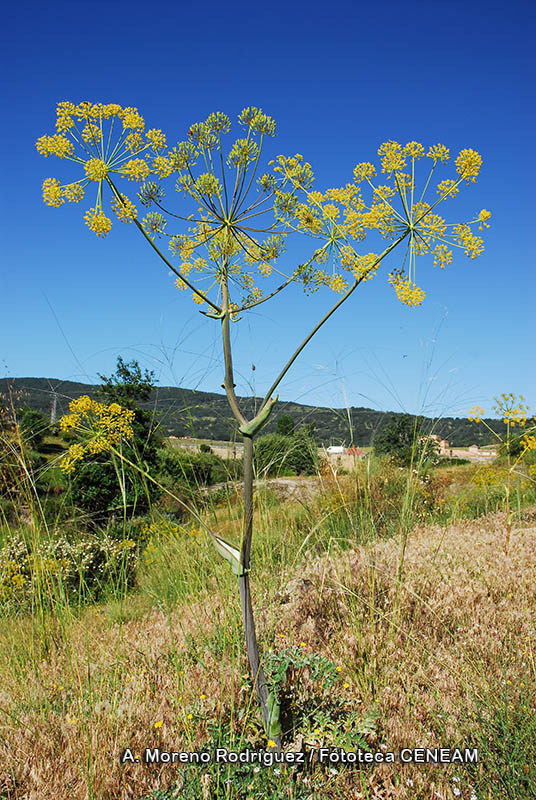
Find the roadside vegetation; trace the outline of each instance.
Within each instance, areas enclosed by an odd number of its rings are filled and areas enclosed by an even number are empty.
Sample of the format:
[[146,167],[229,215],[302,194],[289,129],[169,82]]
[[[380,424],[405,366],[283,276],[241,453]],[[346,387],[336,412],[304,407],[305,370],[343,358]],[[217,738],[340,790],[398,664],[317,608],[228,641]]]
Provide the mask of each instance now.
[[[523,429],[509,430],[510,445],[493,464],[437,464],[418,446],[408,466],[395,451],[356,460],[353,471],[337,470],[310,447],[312,430],[296,431],[284,418],[278,433],[268,435],[257,474],[285,477],[302,491],[285,494],[285,480],[258,490],[254,506],[257,569],[252,586],[267,677],[280,702],[283,749],[342,748],[346,751],[385,752],[417,747],[479,748],[479,764],[421,765],[396,763],[352,768],[329,762],[302,769],[280,766],[119,763],[125,748],[142,760],[146,748],[178,751],[268,749],[242,645],[242,622],[235,594],[236,577],[215,551],[199,520],[205,520],[232,544],[239,544],[243,506],[236,482],[241,480],[240,465],[205,452],[176,451],[166,447],[137,407],[136,383],[144,379],[134,363],[119,362],[110,399],[134,408],[139,441],[131,441],[133,467],[116,470],[108,452],[86,461],[86,496],[59,466],[70,437],[17,402],[2,409],[2,488],[0,538],[0,725],[0,798],[155,798],[390,798],[531,798],[535,797],[536,698],[535,694],[536,498],[533,478],[534,450],[520,447]],[[109,505],[95,507],[93,485],[109,486]],[[214,482],[228,484],[212,493],[206,490]]]

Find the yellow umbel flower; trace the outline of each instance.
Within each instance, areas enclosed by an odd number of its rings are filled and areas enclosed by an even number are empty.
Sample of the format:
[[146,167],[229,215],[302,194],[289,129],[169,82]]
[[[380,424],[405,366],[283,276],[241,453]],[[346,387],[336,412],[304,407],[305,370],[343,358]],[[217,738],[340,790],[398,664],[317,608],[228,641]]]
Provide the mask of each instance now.
[[390,139],[389,141],[383,143],[378,150],[378,155],[382,157],[382,172],[390,173],[394,171],[402,170],[406,166],[405,155],[399,143]]
[[130,180],[143,181],[150,173],[150,168],[146,161],[142,159],[132,159],[123,165],[122,174]]
[[334,221],[339,215],[339,209],[333,204],[326,204],[322,209],[324,219],[330,220]]
[[66,201],[71,202],[78,203],[84,196],[84,190],[82,186],[78,183],[67,184],[63,189],[64,194]]
[[121,114],[124,128],[127,129],[143,130],[145,126],[144,120],[141,116],[136,108],[126,107]]
[[112,201],[112,209],[120,221],[127,222],[132,222],[137,216],[137,209],[127,196],[121,193],[120,198],[115,197]]
[[84,457],[86,450],[81,444],[75,443],[69,447],[66,455],[61,459],[60,467],[64,473],[69,473],[74,471],[76,463]]
[[85,126],[82,131],[81,135],[86,143],[95,144],[99,141],[100,137],[100,128],[97,124],[87,121]]
[[482,157],[475,151],[471,149],[465,149],[461,151],[456,160],[456,164],[457,172],[469,182],[475,182],[482,164]]
[[105,162],[97,158],[92,158],[85,162],[84,168],[86,176],[89,180],[96,181],[103,181],[108,173],[108,168]]
[[433,158],[434,162],[440,161],[445,164],[449,159],[450,152],[448,148],[442,144],[438,144],[430,147],[428,152],[427,157]]
[[417,142],[413,141],[406,144],[404,148],[405,154],[413,159],[417,160],[421,158],[425,155],[425,151],[423,145]]
[[458,242],[464,249],[465,254],[472,259],[473,259],[480,255],[484,251],[483,240],[473,234],[468,224],[461,223],[453,227],[453,235],[458,238]]
[[59,207],[64,201],[63,192],[57,179],[53,178],[47,178],[43,183],[42,190],[44,203],[52,207]]
[[153,159],[152,165],[152,171],[156,174],[161,178],[168,177],[172,173],[174,169],[173,165],[169,159],[162,156],[158,156]]
[[133,154],[144,149],[144,140],[142,134],[138,131],[134,130],[128,135],[125,140],[125,144],[131,154]]
[[438,266],[442,269],[452,263],[453,255],[452,253],[445,244],[438,244],[432,252],[434,253],[434,267]]
[[84,216],[85,224],[100,237],[104,237],[108,234],[112,227],[112,222],[102,211],[96,208],[90,208]]
[[459,192],[459,188],[454,180],[450,179],[446,179],[438,184],[437,189],[437,193],[442,196],[443,201],[448,197],[455,197]]
[[329,286],[332,290],[340,294],[344,293],[348,287],[348,281],[344,280],[341,275],[332,275]]
[[468,418],[469,421],[474,421],[480,423],[485,412],[484,408],[478,405],[476,405],[469,411]]
[[414,308],[422,303],[426,293],[421,289],[405,275],[404,271],[394,269],[389,275],[388,281],[395,289],[398,298],[402,303]]
[[152,129],[146,132],[146,138],[155,150],[160,150],[166,147],[166,137],[160,129]]
[[482,209],[479,215],[478,220],[481,224],[479,226],[480,231],[485,227],[490,227],[488,220],[491,218],[492,214],[488,211],[486,209]]
[[115,402],[109,405],[92,400],[87,396],[83,396],[74,400],[69,404],[70,414],[63,416],[60,420],[60,427],[62,431],[72,430],[77,432],[85,439],[85,444],[78,443],[71,445],[60,465],[63,472],[72,472],[75,468],[76,462],[82,459],[86,453],[93,455],[109,451],[124,438],[128,439],[133,437],[133,430],[132,425],[135,415],[132,410],[123,408]]
[[266,262],[261,262],[258,266],[258,272],[265,277],[271,276],[273,269],[272,265]]
[[356,165],[354,169],[354,176],[356,183],[360,183],[364,180],[372,177],[376,174],[376,170],[374,165],[369,162],[363,162]]
[[47,157],[51,155],[55,155],[60,158],[64,158],[71,155],[74,151],[74,147],[71,141],[61,134],[57,134],[50,136],[43,136],[38,139],[36,143],[36,147],[39,153]]
[[56,127],[60,132],[64,132],[73,127],[75,123],[72,117],[75,111],[75,105],[70,102],[60,102],[57,107],[57,114]]

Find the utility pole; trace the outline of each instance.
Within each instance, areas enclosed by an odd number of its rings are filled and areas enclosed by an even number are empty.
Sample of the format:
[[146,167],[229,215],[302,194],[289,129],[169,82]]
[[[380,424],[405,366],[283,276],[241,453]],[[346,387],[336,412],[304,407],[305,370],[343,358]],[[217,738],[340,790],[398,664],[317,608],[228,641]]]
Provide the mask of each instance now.
[[50,424],[52,425],[56,423],[57,415],[57,393],[53,390],[50,412]]

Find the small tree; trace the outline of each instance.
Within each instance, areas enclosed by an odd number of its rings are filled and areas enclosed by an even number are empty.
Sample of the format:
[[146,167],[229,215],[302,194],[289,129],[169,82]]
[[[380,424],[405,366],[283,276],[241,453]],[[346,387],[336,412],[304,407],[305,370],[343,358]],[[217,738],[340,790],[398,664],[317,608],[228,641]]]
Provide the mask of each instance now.
[[[155,474],[158,468],[158,449],[161,443],[152,414],[148,411],[139,407],[140,403],[148,400],[154,387],[154,373],[146,370],[143,374],[137,360],[126,362],[119,355],[115,372],[110,376],[98,375],[103,384],[94,392],[96,397],[109,404],[115,404],[132,411],[134,415],[132,425],[133,435],[124,446],[124,455],[136,463],[142,464],[147,472]],[[154,483],[146,481],[138,470],[126,467],[120,483],[117,478],[117,465],[108,449],[80,462],[72,475],[71,488],[73,502],[91,512],[108,512],[125,504],[133,511],[146,509],[150,500],[155,498],[158,493]]]
[[295,428],[295,424],[293,419],[290,415],[286,414],[282,414],[277,421],[276,429],[276,433],[283,436],[291,436],[294,432]]
[[[96,204],[85,213],[85,224],[99,237],[107,236],[113,224],[104,210],[105,189],[111,193],[113,213],[123,222],[133,224],[162,262],[177,276],[176,285],[182,291],[189,289],[203,314],[221,328],[225,391],[244,444],[244,513],[240,551],[225,542],[200,519],[219,552],[229,560],[238,577],[249,663],[257,688],[268,737],[274,747],[280,744],[277,698],[269,691],[258,650],[250,590],[251,551],[253,531],[253,443],[278,399],[276,389],[310,340],[357,288],[372,278],[386,257],[405,242],[405,253],[388,277],[400,301],[412,307],[422,303],[425,293],[416,283],[416,257],[429,254],[441,269],[452,262],[452,248],[462,248],[471,259],[483,252],[482,240],[472,231],[472,225],[487,226],[491,213],[483,209],[472,221],[453,225],[434,212],[437,206],[458,194],[461,182],[475,182],[483,159],[471,148],[459,152],[453,174],[440,181],[428,202],[425,198],[435,171],[450,158],[445,145],[432,145],[427,152],[420,143],[412,141],[403,146],[391,139],[380,146],[382,182],[375,181],[376,167],[368,161],[356,165],[351,183],[322,192],[313,189],[314,172],[301,155],[275,157],[263,173],[258,167],[266,140],[275,135],[275,121],[256,107],[245,108],[237,119],[243,130],[225,151],[222,138],[231,130],[231,119],[221,112],[212,113],[206,121],[190,125],[187,139],[168,149],[164,133],[158,129],[145,130],[145,122],[136,108],[99,104],[61,102],[57,108],[56,134],[39,138],[36,149],[45,156],[55,155],[75,161],[84,172],[79,179],[63,185],[53,177],[43,181],[44,202],[55,207],[81,200],[87,187],[96,189]],[[270,300],[291,284],[301,285],[306,294],[327,288],[339,297],[296,348],[267,391],[253,419],[248,419],[235,390],[231,329],[247,312]],[[297,233],[306,235],[307,251],[300,265],[282,265],[286,238]],[[177,191],[191,203],[186,209],[169,210],[163,181],[172,176]],[[384,240],[379,253],[356,251],[371,231]],[[418,162],[426,156],[431,167],[417,192]],[[130,193],[117,180],[139,183],[137,195]],[[168,218],[181,226],[179,232],[167,233]],[[170,257],[159,248],[156,239],[167,239]],[[150,210],[141,217],[141,206]]]
[[423,427],[424,421],[422,417],[416,417],[406,414],[398,417],[381,427],[374,436],[373,447],[375,455],[391,455],[399,465],[404,466],[416,465],[425,461],[435,463],[438,459],[439,446],[425,431]]
[[45,435],[49,428],[49,423],[46,415],[42,412],[27,406],[23,406],[17,413],[17,419],[24,443],[32,450],[38,450],[42,444]]

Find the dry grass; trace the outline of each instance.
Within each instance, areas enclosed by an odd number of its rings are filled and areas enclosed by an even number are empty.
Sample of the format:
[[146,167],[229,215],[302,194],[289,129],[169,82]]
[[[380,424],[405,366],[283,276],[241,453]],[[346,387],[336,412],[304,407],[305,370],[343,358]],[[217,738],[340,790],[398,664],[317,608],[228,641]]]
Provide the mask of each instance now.
[[[265,601],[268,610],[260,617],[263,646],[279,648],[304,641],[308,649],[336,660],[347,688],[338,689],[350,706],[379,710],[379,731],[368,739],[375,749],[383,745],[396,752],[400,747],[473,745],[472,733],[483,724],[481,707],[507,689],[514,704],[525,696],[534,710],[536,615],[536,515],[525,512],[524,521],[512,536],[510,551],[504,556],[504,515],[498,513],[447,527],[422,527],[412,532],[407,543],[403,579],[396,585],[401,542],[387,539],[299,564],[280,581],[271,579],[268,590],[254,589],[259,607]],[[242,687],[247,669],[242,653],[241,626],[232,577],[217,580],[192,603],[178,608],[149,608],[144,600],[129,599],[124,607],[119,603],[72,614],[65,612],[44,628],[28,620],[4,621],[0,661],[1,687],[0,799],[35,800],[127,800],[171,782],[178,768],[119,764],[119,754],[128,745],[137,755],[150,746],[187,750],[207,740],[209,722],[240,711],[251,697]],[[378,766],[373,771],[340,773],[321,796],[356,798],[454,798],[453,789],[469,800],[472,787],[463,783],[463,767],[402,767]]]

